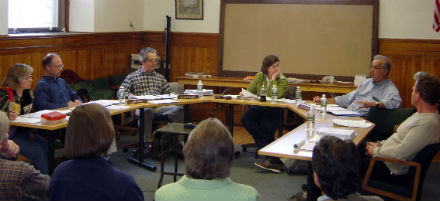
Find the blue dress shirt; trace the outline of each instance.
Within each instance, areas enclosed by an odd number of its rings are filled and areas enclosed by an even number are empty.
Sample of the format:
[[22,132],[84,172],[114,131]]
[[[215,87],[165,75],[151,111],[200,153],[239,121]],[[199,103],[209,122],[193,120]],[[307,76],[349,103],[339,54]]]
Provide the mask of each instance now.
[[402,100],[400,96],[399,92],[397,88],[392,81],[388,79],[384,80],[379,83],[375,83],[370,77],[362,83],[357,89],[343,96],[339,96],[335,98],[336,104],[342,107],[345,107],[349,110],[359,112],[361,116],[365,116],[368,114],[369,108],[360,108],[361,104],[354,102],[356,101],[379,102],[383,102],[386,109],[394,109],[400,107]]
[[53,109],[64,107],[67,107],[67,103],[70,101],[75,101],[79,98],[75,91],[72,90],[68,84],[64,79],[58,77],[55,79],[49,76],[44,75],[40,81],[38,82],[34,92],[35,97],[34,102],[35,108],[36,110]]

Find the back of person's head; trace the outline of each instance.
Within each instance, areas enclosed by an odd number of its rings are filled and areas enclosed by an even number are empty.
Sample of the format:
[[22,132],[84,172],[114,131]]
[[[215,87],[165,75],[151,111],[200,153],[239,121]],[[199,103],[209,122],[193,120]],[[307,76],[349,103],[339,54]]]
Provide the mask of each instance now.
[[262,65],[260,71],[267,75],[268,73],[268,68],[274,64],[274,63],[279,62],[279,58],[275,55],[270,55],[266,56],[263,60]]
[[70,159],[87,158],[105,155],[114,139],[114,127],[108,110],[103,106],[96,104],[84,104],[76,107],[71,113],[66,132],[65,147],[65,156]]
[[427,103],[434,105],[438,103],[439,103],[440,95],[440,84],[438,79],[433,75],[429,73],[420,71],[422,72],[417,72],[414,76],[414,80],[416,81],[415,88],[416,91],[420,93],[420,97]]
[[45,70],[47,66],[50,65],[51,65],[52,61],[53,58],[56,57],[61,57],[58,54],[54,53],[48,53],[47,55],[43,57],[42,61],[42,65]]
[[147,53],[150,53],[157,54],[157,52],[154,48],[148,47],[144,47],[146,48],[141,49],[139,56],[140,61],[145,62],[148,60],[147,55]]
[[20,82],[20,78],[21,79],[25,76],[33,73],[34,69],[30,66],[25,64],[20,63],[16,63],[12,66],[11,66],[7,73],[7,74],[3,80],[2,85],[2,86],[6,86],[12,88],[12,89],[16,89],[18,86]]
[[313,169],[317,176],[321,190],[328,196],[335,200],[343,198],[347,198],[347,196],[360,190],[361,181],[360,170],[361,160],[358,152],[354,144],[351,140],[347,141],[344,141],[338,138],[331,136],[323,136],[316,145],[313,151],[312,164]]
[[9,119],[6,113],[2,111],[0,111],[0,143],[3,142],[4,139],[7,138],[7,134],[9,129]]
[[379,55],[375,55],[373,58],[373,60],[382,60],[383,62],[383,68],[386,68],[387,70],[387,75],[389,74],[392,66],[391,61],[387,56],[382,55],[378,54]]
[[215,118],[208,118],[208,119],[201,121],[190,134],[188,140],[183,149],[183,153],[185,158],[185,166],[186,174],[191,177],[197,179],[208,179],[225,178],[229,176],[234,157],[234,147],[231,135],[227,129],[222,123],[222,122]]

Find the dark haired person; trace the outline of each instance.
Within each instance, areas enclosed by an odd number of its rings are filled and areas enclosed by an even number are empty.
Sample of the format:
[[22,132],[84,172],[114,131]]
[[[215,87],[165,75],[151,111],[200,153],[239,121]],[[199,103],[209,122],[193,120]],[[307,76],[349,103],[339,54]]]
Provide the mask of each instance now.
[[[412,89],[411,99],[411,103],[418,111],[400,124],[396,132],[387,139],[379,142],[368,142],[366,148],[366,154],[370,156],[375,155],[388,157],[400,160],[412,160],[417,154],[421,150],[428,145],[440,142],[440,116],[438,113],[437,109],[440,97],[440,85],[439,81],[434,75],[424,72],[417,72],[414,76],[415,83]],[[376,176],[384,179],[388,178],[389,179],[396,180],[397,176],[407,174],[409,169],[408,166],[402,166],[394,164],[385,163],[387,167],[379,168],[375,168],[372,173],[372,177]]]
[[357,149],[352,141],[344,141],[338,138],[331,136],[323,136],[316,145],[313,151],[312,162],[314,181],[317,187],[321,189],[323,195],[316,200],[321,201],[332,201],[336,200],[341,201],[382,201],[382,199],[376,196],[363,196],[358,193],[361,188],[361,173],[360,175],[361,160]]
[[14,153],[16,158],[18,146],[12,143],[12,145],[8,139],[9,119],[6,113],[0,110],[0,200],[49,200],[48,191],[50,177],[41,173],[33,167],[22,161],[19,162],[7,160],[3,158],[5,155],[10,158],[10,153]]
[[202,121],[190,134],[189,138],[183,149],[185,161],[185,170],[186,174],[175,183],[168,184],[163,186],[156,191],[155,196],[155,201],[178,201],[183,200],[200,201],[204,200],[215,201],[231,200],[238,201],[249,201],[256,200],[260,197],[257,191],[253,187],[233,182],[229,177],[234,157],[234,145],[230,133],[218,119],[210,118]]
[[[132,73],[127,76],[124,80],[119,89],[124,91],[129,94],[128,97],[132,96],[151,95],[171,94],[171,89],[165,77],[157,72],[155,71],[156,63],[157,51],[150,47],[145,47],[140,52],[140,61],[142,65],[139,69]],[[183,122],[183,109],[179,106],[172,105],[168,106],[158,107],[154,109],[148,108],[144,108],[144,129],[144,133],[147,141],[152,143],[152,121],[155,116],[162,115],[166,115],[171,121],[176,122]]]
[[[349,110],[359,112],[361,116],[365,116],[369,113],[369,108],[373,107],[391,109],[399,108],[402,101],[397,88],[391,80],[387,79],[391,69],[391,62],[388,57],[381,55],[375,55],[373,59],[370,72],[371,78],[367,79],[359,85],[357,89],[347,94],[333,98],[328,99],[328,103],[336,104],[342,107],[345,107]],[[320,96],[315,96],[313,101],[319,104],[320,102]]]
[[111,166],[103,157],[109,149],[115,137],[113,124],[108,110],[103,106],[96,104],[87,104],[78,106],[72,111],[67,127],[65,143],[64,154],[69,160],[62,163],[56,167],[51,179],[49,189],[51,200],[144,200],[144,195],[132,177]]
[[42,61],[42,65],[45,71],[45,75],[43,75],[42,79],[38,82],[34,91],[35,95],[35,109],[37,110],[54,109],[64,107],[68,107],[75,106],[81,104],[80,99],[76,92],[72,90],[68,84],[64,79],[60,78],[64,65],[61,58],[58,54],[54,53],[49,53],[44,57]]
[[[33,101],[33,95],[30,89],[33,81],[32,74],[34,70],[31,66],[25,64],[15,63],[8,71],[1,85],[0,92],[0,109],[8,114],[9,120],[15,120],[18,116],[34,112]],[[48,174],[48,141],[37,134],[32,133],[30,129],[21,127],[12,127],[9,137],[12,140],[21,147],[20,154],[31,159],[36,168],[45,174]]]
[[[256,144],[258,149],[262,148],[270,143],[274,140],[274,134],[278,127],[280,116],[280,109],[278,108],[255,106],[250,106],[242,119],[243,125],[253,138]],[[276,85],[278,98],[284,98],[288,83],[286,77],[281,72],[278,56],[272,55],[268,55],[263,60],[261,67],[261,72],[257,73],[247,89],[249,92],[260,96],[260,90],[263,85],[267,91],[268,97],[271,94],[273,86]],[[259,167],[279,173],[282,171],[282,163],[277,157],[264,162],[258,162],[254,163]]]

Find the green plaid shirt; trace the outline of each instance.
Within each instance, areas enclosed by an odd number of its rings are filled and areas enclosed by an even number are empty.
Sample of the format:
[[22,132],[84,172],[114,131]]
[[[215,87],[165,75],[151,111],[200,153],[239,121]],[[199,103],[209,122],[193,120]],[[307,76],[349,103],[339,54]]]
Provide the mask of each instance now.
[[11,161],[3,159],[0,159],[0,200],[49,200],[49,186],[50,176],[42,174],[37,170],[28,164],[24,162]]
[[170,87],[165,77],[155,71],[151,73],[147,73],[143,71],[140,67],[138,70],[128,75],[120,86],[119,90],[123,89],[127,92],[133,94],[137,96],[142,95],[152,95],[169,94],[171,91]]

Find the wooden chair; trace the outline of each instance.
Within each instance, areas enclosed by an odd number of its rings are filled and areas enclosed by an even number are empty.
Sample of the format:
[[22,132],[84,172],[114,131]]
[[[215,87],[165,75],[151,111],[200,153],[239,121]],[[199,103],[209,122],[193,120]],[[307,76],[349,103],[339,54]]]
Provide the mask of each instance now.
[[[130,111],[132,112],[122,113],[120,116],[120,122],[119,124],[115,124],[115,129],[116,139],[120,139],[121,132],[128,132],[138,136],[139,134],[139,130],[135,116],[135,111]],[[124,152],[128,152],[128,148],[132,148],[137,147],[138,143],[134,143],[130,144],[125,144],[120,147],[122,147]]]
[[[436,154],[440,149],[440,143],[429,145],[420,151],[412,161],[405,161],[384,157],[380,157],[376,156],[371,159],[368,169],[363,182],[362,187],[365,190],[379,195],[388,197],[397,200],[414,200],[412,201],[420,200],[424,179],[428,169],[432,160]],[[402,176],[398,176],[404,178],[408,181],[408,184],[398,183],[390,181],[383,181],[378,178],[371,178],[371,174],[376,161],[387,162],[402,165],[409,166],[409,174]]]

